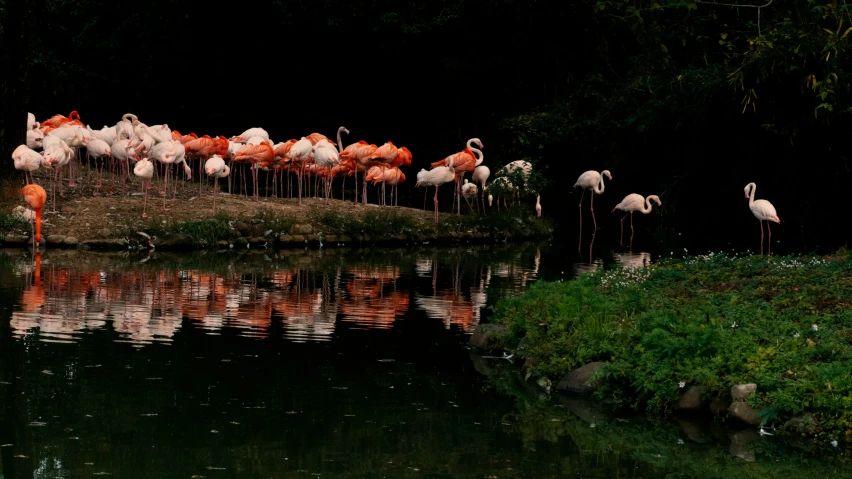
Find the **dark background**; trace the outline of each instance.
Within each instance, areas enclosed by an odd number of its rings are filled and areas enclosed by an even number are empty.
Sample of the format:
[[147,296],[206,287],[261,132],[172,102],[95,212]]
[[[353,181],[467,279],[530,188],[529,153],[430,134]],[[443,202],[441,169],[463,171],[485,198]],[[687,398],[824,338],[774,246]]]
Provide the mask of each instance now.
[[[7,177],[15,173],[8,155],[23,140],[25,113],[31,110],[39,120],[76,110],[93,129],[114,124],[129,111],[148,124],[166,123],[180,132],[232,136],[257,125],[266,129],[276,143],[318,131],[332,137],[341,124],[350,130],[344,145],[360,140],[406,146],[414,153],[399,204],[421,206],[423,191],[413,189],[416,171],[461,149],[469,137],[481,138],[486,163],[493,172],[511,160],[529,159],[550,183],[541,196],[545,216],[555,217],[565,229],[576,228],[578,195],[570,189],[582,171],[610,169],[614,178],[596,202],[599,224],[618,230],[611,208],[628,193],[659,194],[663,201],[661,212],[642,217],[636,224],[663,235],[687,231],[700,248],[735,239],[755,249],[760,230],[744,199],[743,186],[756,181],[757,197],[772,201],[782,221],[773,234],[802,252],[845,245],[850,226],[843,216],[851,180],[848,140],[850,103],[846,29],[852,24],[845,4],[829,0],[806,2],[774,0],[761,9],[746,6],[737,8],[686,1],[564,1],[456,0],[413,2],[385,1],[242,1],[221,9],[206,1],[151,0],[143,4],[98,0],[0,0],[3,103],[0,109],[0,146],[8,159],[0,163]],[[448,187],[441,201],[449,209]]]

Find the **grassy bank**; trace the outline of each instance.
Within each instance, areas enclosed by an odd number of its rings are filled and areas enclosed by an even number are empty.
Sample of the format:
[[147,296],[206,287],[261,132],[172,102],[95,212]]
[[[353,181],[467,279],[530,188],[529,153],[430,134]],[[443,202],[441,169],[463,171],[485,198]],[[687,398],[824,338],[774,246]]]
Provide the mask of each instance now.
[[596,394],[624,406],[659,412],[667,412],[690,386],[705,385],[708,397],[726,394],[734,384],[756,383],[759,391],[747,401],[753,407],[764,408],[760,414],[765,424],[780,426],[789,418],[812,410],[818,422],[817,434],[831,440],[852,439],[852,260],[845,250],[831,257],[777,257],[712,255],[664,260],[645,269],[599,271],[568,282],[537,282],[522,296],[503,300],[495,307],[495,320],[510,326],[509,348],[525,336],[524,351],[530,376],[555,382],[574,368],[597,359],[608,363],[598,373],[604,385]]
[[[144,239],[136,232],[142,232],[161,239],[180,234],[193,245],[215,247],[220,240],[233,243],[240,238],[253,239],[257,242],[304,244],[305,240],[316,243],[321,239],[329,246],[338,241],[349,243],[394,241],[411,242],[470,240],[539,237],[551,234],[553,227],[548,218],[537,218],[529,205],[509,210],[492,210],[485,214],[468,213],[461,216],[442,212],[436,224],[433,212],[415,208],[364,206],[351,201],[331,200],[327,206],[322,199],[305,198],[300,205],[298,199],[266,198],[255,201],[236,195],[221,194],[218,199],[217,212],[213,213],[210,198],[200,199],[189,195],[198,193],[195,189],[174,200],[168,199],[164,211],[161,200],[150,200],[146,218],[142,218],[142,198],[114,196],[88,196],[72,193],[57,203],[57,213],[52,213],[52,204],[45,208],[42,232],[49,246],[71,246],[90,240],[128,239],[131,243]],[[23,204],[17,193],[6,195],[0,202],[0,240],[10,233],[18,237],[31,235],[30,224],[10,215],[14,207]],[[64,242],[69,236],[77,241]]]

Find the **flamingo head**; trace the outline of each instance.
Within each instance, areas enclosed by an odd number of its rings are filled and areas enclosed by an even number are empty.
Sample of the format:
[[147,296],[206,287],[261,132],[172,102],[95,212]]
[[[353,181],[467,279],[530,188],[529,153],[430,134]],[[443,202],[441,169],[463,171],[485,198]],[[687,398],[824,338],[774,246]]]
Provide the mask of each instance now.
[[70,112],[68,119],[69,118],[71,120],[80,120],[80,116],[78,112],[75,110]]
[[476,137],[475,142],[479,147],[480,149],[484,148],[484,147],[481,141],[477,138]]
[[609,171],[607,170],[605,170],[600,173],[605,176],[610,180],[612,180],[612,177]]

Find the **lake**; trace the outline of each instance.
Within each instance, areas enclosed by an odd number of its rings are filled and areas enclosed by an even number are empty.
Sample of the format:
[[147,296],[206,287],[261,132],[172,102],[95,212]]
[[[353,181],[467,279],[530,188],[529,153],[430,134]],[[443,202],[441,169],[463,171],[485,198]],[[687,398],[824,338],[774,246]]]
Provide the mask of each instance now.
[[433,248],[325,248],[321,250],[259,250],[173,254],[162,252],[96,253],[52,248],[34,258],[26,250],[7,250],[0,254],[0,446],[2,478],[178,477],[199,478],[339,477],[343,478],[684,477],[794,477],[799,473],[840,477],[833,469],[812,469],[817,462],[801,447],[792,450],[770,437],[708,419],[682,418],[660,421],[611,414],[591,402],[549,395],[519,378],[509,361],[475,355],[466,347],[470,335],[500,297],[522,293],[536,279],[569,280],[576,274],[616,262],[639,266],[654,260],[663,249],[650,237],[643,252],[627,253],[610,243],[596,244],[590,261],[578,253],[575,241],[560,237],[546,242]]

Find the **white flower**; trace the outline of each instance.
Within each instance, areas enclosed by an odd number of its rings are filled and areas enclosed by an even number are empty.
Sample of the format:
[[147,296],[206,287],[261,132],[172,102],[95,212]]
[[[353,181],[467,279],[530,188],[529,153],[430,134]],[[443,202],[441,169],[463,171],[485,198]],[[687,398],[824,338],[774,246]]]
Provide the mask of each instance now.
[[794,335],[795,338],[799,338],[800,337],[800,333],[798,332],[797,331]]
[[681,439],[677,439],[679,440],[677,441],[679,445],[683,445],[684,443],[685,442]]
[[838,441],[834,440],[832,440],[830,444],[834,447],[837,447],[838,445]]
[[680,388],[684,388],[686,384],[685,382],[679,382],[679,386]]
[[736,328],[737,327],[737,323],[735,321],[731,326],[732,328]]
[[812,327],[812,328],[814,331],[818,331],[818,327],[817,324],[813,324]]

